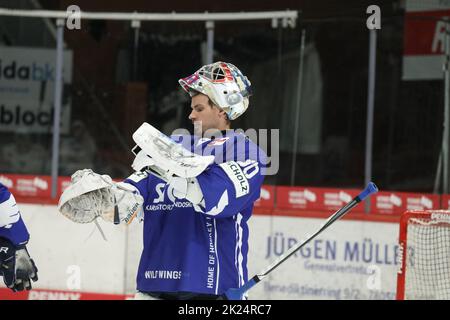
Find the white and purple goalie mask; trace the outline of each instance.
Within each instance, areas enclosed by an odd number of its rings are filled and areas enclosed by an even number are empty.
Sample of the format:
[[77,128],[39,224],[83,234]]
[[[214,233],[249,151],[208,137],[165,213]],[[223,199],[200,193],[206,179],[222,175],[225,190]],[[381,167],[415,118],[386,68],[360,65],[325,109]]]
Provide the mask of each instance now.
[[234,120],[244,113],[248,107],[249,103],[249,98],[251,94],[251,84],[247,77],[243,75],[239,69],[230,63],[220,62],[216,62],[202,67],[190,76],[180,79],[179,82],[183,89],[190,94],[191,97],[198,93],[206,94],[212,101],[217,106],[224,110],[230,120]]

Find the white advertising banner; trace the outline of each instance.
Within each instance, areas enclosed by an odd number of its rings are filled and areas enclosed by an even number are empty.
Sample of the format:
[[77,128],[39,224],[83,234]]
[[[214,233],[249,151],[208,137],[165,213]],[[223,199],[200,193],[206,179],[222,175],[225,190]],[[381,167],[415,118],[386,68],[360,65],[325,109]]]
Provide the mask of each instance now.
[[[263,300],[342,299],[354,300],[361,299],[375,300],[394,299],[396,291],[396,253],[399,224],[367,221],[339,220],[301,250],[287,260],[248,292],[249,300],[259,299]],[[142,224],[134,222],[128,226],[116,226],[110,223],[99,221],[108,241],[104,241],[94,224],[76,224],[59,214],[55,205],[19,204],[23,217],[31,236],[28,248],[39,269],[39,281],[33,284],[35,289],[65,290],[81,292],[119,294],[134,294],[136,287],[136,274],[142,247]],[[255,215],[250,219],[249,266],[249,278],[264,269],[292,246],[316,231],[325,219]],[[0,287],[4,287],[1,280]]]
[[[249,293],[249,299],[274,299],[295,300],[299,299],[368,300],[395,300],[397,272],[396,259],[398,232],[398,223],[341,220],[336,222],[299,251],[284,262],[265,279],[254,287]],[[312,218],[255,216],[250,221],[250,235],[249,278],[263,270],[291,247],[316,232],[325,220]]]
[[[19,129],[23,132],[34,133],[48,133],[52,131],[54,112],[54,93],[56,69],[56,50],[39,48],[23,47],[0,47],[0,132],[11,132]],[[61,133],[68,133],[70,122],[70,109],[71,105],[67,90],[64,91],[61,109]],[[63,57],[63,80],[65,86],[72,82],[72,54],[71,50],[65,50]]]
[[407,0],[406,5],[404,33],[403,72],[402,78],[405,80],[428,80],[443,79],[443,70],[445,47],[445,30],[446,24],[444,20],[446,17],[450,17],[450,1],[436,0]]

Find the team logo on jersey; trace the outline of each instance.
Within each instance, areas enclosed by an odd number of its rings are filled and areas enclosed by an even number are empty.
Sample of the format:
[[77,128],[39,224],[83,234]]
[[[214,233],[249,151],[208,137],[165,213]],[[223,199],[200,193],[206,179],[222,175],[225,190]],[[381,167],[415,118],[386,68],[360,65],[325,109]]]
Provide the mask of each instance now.
[[[186,200],[184,201],[177,201],[178,197],[175,196],[173,186],[169,185],[165,183],[159,183],[155,186],[155,190],[157,195],[153,200],[153,205],[148,205],[144,208],[149,211],[159,211],[157,210],[170,211],[176,208],[184,208],[193,207],[192,203]],[[166,195],[167,197],[169,201],[166,201]]]
[[209,145],[206,146],[216,146],[224,144],[228,139],[229,141],[229,137],[224,137],[222,138],[218,138],[214,140],[207,144]]

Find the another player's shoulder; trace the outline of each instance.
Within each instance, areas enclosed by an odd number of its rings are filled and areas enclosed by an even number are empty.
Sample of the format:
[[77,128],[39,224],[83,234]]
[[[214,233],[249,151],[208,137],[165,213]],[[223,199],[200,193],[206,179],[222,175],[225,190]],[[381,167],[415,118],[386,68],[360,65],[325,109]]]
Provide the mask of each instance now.
[[0,194],[6,193],[8,194],[10,193],[7,186],[0,182]]
[[11,196],[11,194],[7,187],[7,186],[3,185],[5,184],[0,183],[0,203],[2,203],[9,199]]

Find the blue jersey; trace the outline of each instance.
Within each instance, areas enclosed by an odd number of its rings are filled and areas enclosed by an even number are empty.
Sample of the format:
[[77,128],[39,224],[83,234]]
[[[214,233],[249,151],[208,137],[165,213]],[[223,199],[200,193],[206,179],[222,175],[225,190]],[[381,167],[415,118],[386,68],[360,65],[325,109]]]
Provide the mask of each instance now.
[[259,197],[264,175],[265,154],[250,140],[245,135],[228,132],[226,136],[215,139],[199,139],[193,136],[172,137],[177,142],[181,139],[185,147],[198,154],[215,156],[215,162],[197,177],[205,201],[200,205],[194,205],[186,199],[175,198],[172,187],[160,179],[146,173],[135,173],[124,181],[137,187],[144,199],[143,251],[141,257],[137,277],[137,290],[145,292],[189,292],[205,294],[220,295],[230,288],[237,288],[243,285],[247,280],[248,227],[247,222],[251,215],[254,203]]
[[[14,197],[7,188],[7,187],[0,183],[0,221],[11,220],[15,223],[9,223],[5,225],[0,224],[0,237],[5,238],[12,242],[15,246],[26,244],[29,239],[29,234],[25,225],[20,215],[20,212],[15,201]],[[5,216],[8,215],[8,218]]]

